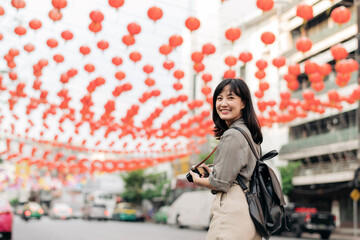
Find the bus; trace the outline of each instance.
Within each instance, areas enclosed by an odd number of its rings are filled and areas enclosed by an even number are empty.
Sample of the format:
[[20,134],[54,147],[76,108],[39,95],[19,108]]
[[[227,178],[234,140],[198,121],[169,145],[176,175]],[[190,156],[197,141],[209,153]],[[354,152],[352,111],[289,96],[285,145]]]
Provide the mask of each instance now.
[[89,206],[98,205],[104,205],[106,206],[106,210],[108,213],[107,217],[110,219],[111,219],[112,215],[116,205],[117,199],[116,194],[111,192],[99,191],[95,191],[91,192],[85,193],[85,205],[91,205]]
[[168,212],[167,223],[180,228],[185,227],[192,227],[208,229],[210,224],[211,216],[211,206],[214,199],[215,195],[211,194],[210,190],[206,188],[199,187],[196,185],[187,181],[185,173],[182,175],[178,175],[172,184],[170,197],[173,201],[169,207]]

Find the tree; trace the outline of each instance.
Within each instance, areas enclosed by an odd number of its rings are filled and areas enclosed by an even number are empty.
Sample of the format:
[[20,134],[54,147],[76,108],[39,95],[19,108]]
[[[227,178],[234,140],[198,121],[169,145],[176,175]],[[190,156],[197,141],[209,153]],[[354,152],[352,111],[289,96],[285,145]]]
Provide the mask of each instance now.
[[168,186],[170,181],[166,179],[166,173],[159,173],[145,174],[144,170],[138,170],[130,172],[121,175],[125,183],[124,189],[125,188],[124,192],[122,193],[122,197],[125,201],[133,203],[139,205],[143,199],[151,200],[157,197],[162,197],[166,198],[169,193],[169,189],[166,189],[166,186]]
[[142,199],[142,188],[146,178],[144,174],[144,170],[137,170],[135,171],[127,172],[121,175],[122,179],[123,179],[125,184],[124,188],[125,188],[124,192],[122,193],[122,197],[125,201],[137,204],[141,204],[140,203]]
[[299,168],[301,164],[300,162],[289,162],[287,166],[279,167],[279,168],[281,175],[283,192],[285,195],[289,195],[292,191],[293,188],[292,181],[295,171],[295,170]]

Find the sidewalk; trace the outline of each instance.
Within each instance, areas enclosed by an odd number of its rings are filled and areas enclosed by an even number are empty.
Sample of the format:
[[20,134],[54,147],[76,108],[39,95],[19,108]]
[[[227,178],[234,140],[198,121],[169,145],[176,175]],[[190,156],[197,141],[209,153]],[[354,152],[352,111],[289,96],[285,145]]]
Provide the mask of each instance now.
[[357,229],[357,238],[354,237],[354,229],[352,228],[337,228],[334,232],[330,237],[330,239],[337,240],[355,240],[360,239],[360,229]]

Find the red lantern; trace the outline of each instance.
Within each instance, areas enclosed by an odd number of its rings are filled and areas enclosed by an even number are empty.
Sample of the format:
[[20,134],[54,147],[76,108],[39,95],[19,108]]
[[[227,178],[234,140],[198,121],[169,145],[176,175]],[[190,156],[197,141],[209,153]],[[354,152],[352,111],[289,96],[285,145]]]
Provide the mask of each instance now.
[[50,48],[54,48],[58,46],[58,43],[56,39],[49,39],[47,40],[47,44]]
[[133,36],[140,33],[141,31],[141,26],[138,24],[134,22],[129,24],[128,25],[127,27],[129,34]]
[[98,42],[97,45],[98,48],[104,51],[106,49],[109,47],[109,43],[107,41],[103,40],[102,40]]
[[35,30],[39,29],[42,25],[41,21],[37,20],[38,19],[34,19],[29,22],[29,27],[34,30]]
[[180,83],[178,82],[173,84],[173,88],[177,91],[181,90],[183,87],[184,86]]
[[296,15],[302,18],[307,21],[313,18],[313,9],[311,5],[304,4],[300,4],[297,6]]
[[95,66],[92,64],[87,64],[84,66],[85,72],[86,70],[89,74],[90,73],[95,71]]
[[155,22],[160,19],[163,15],[163,12],[161,8],[155,6],[150,8],[149,8],[147,12],[148,17]]
[[202,50],[203,54],[208,55],[215,53],[216,49],[214,45],[210,43],[206,43],[208,44],[204,44],[202,48]]
[[231,28],[227,29],[225,33],[225,37],[233,43],[236,40],[240,38],[241,34],[241,30],[238,28]]
[[272,44],[275,40],[275,35],[271,32],[266,32],[262,33],[261,37],[261,41],[265,44],[267,45]]
[[343,24],[349,21],[351,17],[351,11],[347,8],[343,6],[342,6],[335,8],[331,13],[331,17],[334,21],[335,22],[339,24]]
[[229,67],[233,66],[237,63],[237,59],[233,56],[227,56],[225,59],[225,64],[229,66]]
[[175,78],[179,80],[183,78],[184,76],[184,72],[181,70],[175,70],[173,74]]
[[264,70],[268,65],[268,64],[265,60],[261,59],[257,61],[256,62],[256,66],[257,66],[259,70]]
[[286,60],[285,57],[281,56],[280,57],[274,58],[272,62],[272,63],[275,67],[279,68],[285,65],[286,64]]
[[211,88],[208,86],[203,86],[201,90],[201,91],[205,96],[211,93]]
[[91,51],[91,49],[87,46],[81,46],[79,49],[80,53],[84,55],[84,56],[90,53]]
[[264,92],[269,89],[269,83],[264,81],[262,81],[259,83],[259,87],[260,91]]
[[196,51],[192,53],[191,57],[192,61],[196,62],[194,63],[199,63],[203,60],[204,56],[202,52]]
[[123,61],[121,57],[116,57],[118,56],[112,58],[112,63],[116,66],[117,66],[121,65]]
[[96,33],[101,31],[102,29],[102,25],[99,23],[95,22],[91,22],[89,25],[89,30],[95,33],[96,35]]
[[233,70],[229,69],[230,70],[225,71],[223,77],[224,79],[231,78],[235,78],[236,74],[237,73]]
[[124,0],[109,0],[109,5],[114,8],[116,8],[116,10],[119,10],[119,6],[120,8],[123,4],[124,6]]
[[120,71],[119,71],[115,73],[115,77],[120,81],[124,79],[126,76],[126,74],[124,72]]
[[172,48],[171,46],[167,44],[162,44],[164,45],[160,46],[159,51],[160,53],[166,56],[170,53],[172,52]]
[[133,36],[129,35],[124,35],[122,39],[123,42],[128,48],[131,44],[132,46],[135,42],[135,38]]
[[305,62],[304,69],[306,74],[310,75],[311,74],[315,74],[313,73],[318,72],[319,68],[318,64],[314,63],[316,62],[310,62],[312,61],[308,60]]
[[104,19],[104,14],[101,14],[103,13],[97,10],[93,10],[95,11],[91,11],[90,16],[91,21],[93,21],[95,23],[101,23]]
[[155,80],[149,77],[147,79],[146,77],[145,84],[150,87],[154,85],[155,84]]
[[198,73],[204,70],[205,68],[204,64],[200,62],[199,63],[195,63],[193,67],[194,70]]
[[24,45],[24,50],[28,52],[28,53],[32,52],[35,48],[35,46],[29,43],[29,44]]
[[147,66],[146,64],[143,68],[143,71],[148,74],[152,73],[154,69],[152,65],[147,64]]
[[67,5],[67,1],[65,0],[52,0],[52,6],[53,4],[54,8],[61,9],[66,7]]
[[135,63],[141,60],[142,57],[140,53],[136,51],[135,51],[131,53],[130,52],[129,58]]
[[272,9],[274,4],[273,0],[257,0],[256,4],[258,8],[265,12],[266,11],[268,11]]
[[256,97],[260,99],[264,97],[264,92],[263,92],[259,90],[260,91],[256,91],[254,94]]
[[179,46],[183,43],[183,38],[181,36],[177,35],[174,35],[170,37],[169,40],[169,45],[174,48],[178,47]]
[[49,14],[49,18],[53,20],[54,22],[57,21],[61,20],[62,18],[62,14],[58,9],[54,8],[55,9],[50,10],[48,16]]
[[190,17],[188,18],[187,18],[185,22],[185,26],[192,32],[196,30],[200,27],[200,21],[195,17]]
[[26,34],[26,28],[22,26],[19,26],[15,28],[14,31],[17,35],[21,36],[25,34]]
[[323,90],[325,86],[323,81],[319,81],[321,82],[312,82],[311,84],[311,88],[312,88],[316,91],[318,92]]
[[57,54],[53,56],[53,59],[56,61],[54,62],[60,63],[64,61],[64,57],[60,54]]
[[212,79],[212,75],[210,74],[204,73],[202,76],[203,81],[206,83],[211,81]]
[[324,64],[319,66],[319,73],[323,76],[327,76],[332,70],[332,68],[330,64],[326,63]]
[[5,11],[4,11],[3,7],[0,6],[0,16],[4,15]]
[[25,1],[21,0],[11,0],[11,5],[18,10],[25,7],[26,5]]
[[260,80],[266,77],[266,73],[262,70],[258,70],[255,74],[255,77]]
[[170,60],[166,60],[163,64],[163,67],[169,71],[175,66],[174,62]]
[[240,52],[239,59],[240,60],[246,64],[248,62],[252,60],[252,54],[249,52],[245,51],[241,53]]
[[341,44],[337,44],[337,45],[332,46],[330,49],[332,55],[334,59],[335,60],[337,61],[338,60],[346,58],[348,56],[348,52],[346,50]]
[[67,31],[63,31],[61,34],[61,37],[66,41],[71,40],[73,37],[73,33],[68,30],[65,30]]
[[298,50],[304,53],[309,50],[311,49],[312,45],[312,43],[310,39],[306,37],[303,37],[299,38],[296,42],[296,46],[297,50]]
[[293,65],[289,65],[288,68],[288,72],[293,75],[296,76],[300,75],[301,71],[300,69],[300,65],[298,64],[291,64]]
[[323,81],[323,77],[320,73],[316,72],[308,76],[310,82],[315,83],[321,82]]

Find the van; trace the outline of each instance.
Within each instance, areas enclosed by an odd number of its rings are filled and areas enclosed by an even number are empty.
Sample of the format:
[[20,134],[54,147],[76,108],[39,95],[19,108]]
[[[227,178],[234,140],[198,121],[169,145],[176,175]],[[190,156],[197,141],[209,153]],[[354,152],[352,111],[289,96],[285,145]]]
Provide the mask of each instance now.
[[167,222],[168,224],[176,226],[180,228],[185,227],[192,227],[203,228],[208,229],[210,224],[211,216],[210,214],[212,202],[213,202],[215,195],[211,194],[210,190],[205,190],[203,191],[199,191],[185,192],[180,195],[170,206],[168,210],[168,217]]

